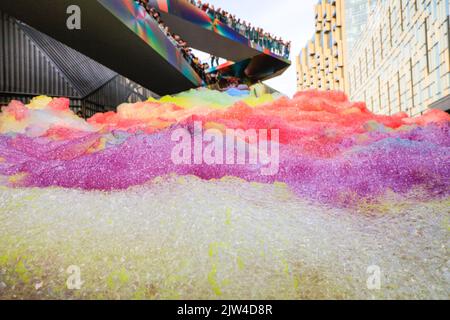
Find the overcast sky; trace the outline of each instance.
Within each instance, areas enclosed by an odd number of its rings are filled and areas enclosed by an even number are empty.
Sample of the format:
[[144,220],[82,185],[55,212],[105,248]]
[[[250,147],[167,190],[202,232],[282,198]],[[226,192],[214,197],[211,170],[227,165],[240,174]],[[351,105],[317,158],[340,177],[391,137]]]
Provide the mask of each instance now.
[[293,64],[283,75],[266,82],[267,84],[287,95],[292,96],[296,91],[296,75],[295,58],[299,53],[301,49],[314,34],[314,5],[319,1],[315,0],[203,0],[213,5],[217,8],[221,8],[233,14],[240,18],[251,22],[252,25],[261,27],[277,36],[281,36],[283,39],[292,41],[291,59]]

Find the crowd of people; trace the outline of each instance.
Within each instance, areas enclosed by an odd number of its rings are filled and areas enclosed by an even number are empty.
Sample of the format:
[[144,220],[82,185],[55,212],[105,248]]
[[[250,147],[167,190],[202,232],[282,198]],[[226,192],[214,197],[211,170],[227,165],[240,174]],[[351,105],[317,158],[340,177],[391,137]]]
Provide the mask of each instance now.
[[269,50],[274,53],[287,59],[290,55],[291,43],[290,41],[286,41],[269,33],[264,31],[264,29],[253,26],[250,22],[247,22],[238,18],[234,15],[220,8],[216,9],[214,6],[207,3],[202,3],[201,0],[187,0],[193,5],[199,8],[208,14],[211,19],[216,19],[220,21],[236,31],[250,40],[254,46],[258,45]]
[[168,26],[164,24],[160,14],[157,10],[148,3],[148,0],[134,0],[139,4],[144,7],[151,17],[157,22],[159,27],[168,38],[181,52],[186,60],[190,63],[192,67],[200,77],[206,84],[212,84],[215,80],[215,74],[211,75],[206,72],[209,68],[209,64],[203,62],[196,56],[194,54],[192,50],[193,49],[188,46],[187,42],[182,39],[181,36],[171,32]]

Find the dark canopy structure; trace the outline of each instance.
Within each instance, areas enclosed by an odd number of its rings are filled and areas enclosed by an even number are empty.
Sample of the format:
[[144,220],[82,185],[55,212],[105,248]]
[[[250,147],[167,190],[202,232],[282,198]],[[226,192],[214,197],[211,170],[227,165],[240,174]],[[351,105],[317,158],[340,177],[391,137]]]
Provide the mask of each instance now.
[[[178,92],[197,87],[202,85],[202,81],[181,54],[160,29],[155,21],[146,13],[144,9],[132,0],[15,0],[1,0],[0,9],[40,31],[89,57],[112,70],[145,87],[160,95]],[[70,16],[66,10],[73,5],[79,6],[81,14],[81,29],[70,30],[67,26],[67,20]]]

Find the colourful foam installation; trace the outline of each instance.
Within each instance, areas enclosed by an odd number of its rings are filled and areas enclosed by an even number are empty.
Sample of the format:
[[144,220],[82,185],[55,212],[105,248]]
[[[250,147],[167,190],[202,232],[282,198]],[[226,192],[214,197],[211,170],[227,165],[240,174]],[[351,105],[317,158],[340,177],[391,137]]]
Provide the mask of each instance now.
[[[98,113],[86,121],[79,118],[69,110],[69,100],[61,98],[36,97],[28,106],[16,101],[3,108],[0,117],[0,172],[3,184],[9,187],[43,187],[56,186],[89,190],[119,190],[142,184],[155,178],[172,174],[193,175],[206,180],[236,177],[250,182],[271,183],[286,183],[298,196],[338,205],[373,199],[390,191],[404,195],[420,189],[420,197],[426,198],[447,197],[450,191],[450,156],[449,115],[439,110],[432,110],[421,116],[412,118],[405,113],[399,113],[392,116],[375,115],[368,110],[364,103],[351,103],[344,94],[337,92],[326,93],[314,91],[297,93],[292,99],[275,95],[254,96],[247,91],[239,95],[200,89],[145,102],[118,105],[117,112]],[[192,133],[195,123],[201,123],[205,129],[212,128],[226,135],[226,129],[259,130],[279,130],[279,168],[273,175],[261,175],[262,162],[251,165],[190,163],[174,164],[171,157],[176,144],[173,140],[173,133],[181,127]],[[245,140],[247,147],[251,148],[253,142]],[[272,139],[267,135],[268,144]]]
[[[201,89],[134,104],[121,104],[116,111],[97,114],[86,121],[76,116],[69,108],[69,100],[62,98],[36,97],[27,106],[15,100],[1,109],[0,126],[0,299],[448,299],[450,285],[448,264],[449,216],[449,115],[436,110],[414,118],[402,113],[391,116],[374,115],[361,103],[351,103],[342,93],[301,92],[291,99],[277,95],[255,96],[249,91],[222,93]],[[264,163],[241,165],[174,164],[171,152],[177,145],[172,138],[178,130],[195,134],[198,123],[219,135],[230,129],[279,129],[279,170],[272,175],[262,175]],[[79,284],[71,277],[77,269],[80,273]],[[254,141],[244,139],[244,147],[254,147]],[[258,141],[277,141],[272,134]],[[371,280],[378,270],[380,282]]]

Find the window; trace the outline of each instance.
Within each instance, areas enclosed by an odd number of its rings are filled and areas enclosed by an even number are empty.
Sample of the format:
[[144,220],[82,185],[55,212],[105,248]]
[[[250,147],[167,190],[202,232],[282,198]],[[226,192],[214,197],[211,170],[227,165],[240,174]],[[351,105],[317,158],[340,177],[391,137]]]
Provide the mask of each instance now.
[[[411,85],[411,89],[410,87],[411,93],[411,102],[412,100],[411,106],[413,110],[415,107],[415,101],[414,80],[414,72],[413,67],[412,58],[410,58],[409,63],[410,72],[410,76],[411,82],[410,80]],[[410,114],[411,116],[411,113]]]
[[398,94],[398,98],[399,112],[403,111],[402,110],[402,106],[401,91],[401,85],[400,76],[400,72],[397,72],[397,80]]
[[376,67],[376,61],[375,46],[375,42],[373,38],[372,39],[372,66],[374,71]]
[[366,75],[368,78],[368,68],[369,70],[368,65],[369,67],[368,55],[367,48],[365,48],[365,65]]
[[391,48],[393,46],[392,35],[392,11],[390,7],[389,8],[388,14],[389,32],[389,38]]
[[380,34],[379,32],[380,38],[380,57],[383,58],[383,37],[382,28],[380,28]]
[[383,109],[382,108],[382,104],[381,91],[381,80],[379,76],[378,79],[378,94],[379,110]]
[[404,31],[403,10],[403,0],[399,0],[399,4],[400,18],[401,31]]
[[386,84],[387,94],[388,109],[388,113],[390,116],[392,111],[391,108],[391,104],[390,83],[388,80]]
[[426,54],[426,58],[427,72],[430,73],[430,66],[429,51],[428,34],[428,19],[430,18],[426,17],[424,23],[424,37]]

